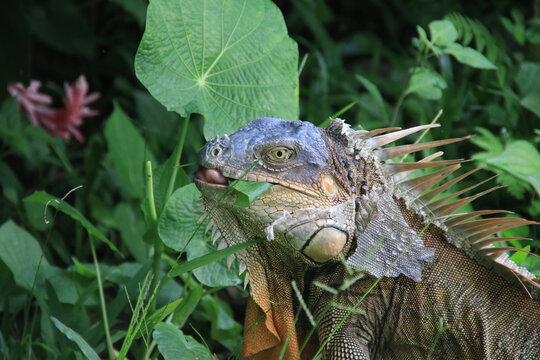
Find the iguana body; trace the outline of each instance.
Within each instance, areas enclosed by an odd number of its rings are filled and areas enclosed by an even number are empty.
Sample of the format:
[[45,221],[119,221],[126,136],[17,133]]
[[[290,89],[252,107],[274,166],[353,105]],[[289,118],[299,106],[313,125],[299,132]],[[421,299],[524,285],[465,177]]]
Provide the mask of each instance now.
[[[323,357],[330,359],[425,359],[431,354],[434,359],[540,359],[540,295],[538,281],[532,274],[512,263],[504,252],[507,248],[494,248],[492,234],[509,228],[534,223],[523,219],[503,217],[475,220],[476,216],[496,212],[481,211],[470,214],[452,214],[476,196],[445,204],[450,197],[435,201],[431,200],[470,172],[432,190],[428,189],[459,168],[459,161],[432,161],[439,153],[415,163],[382,164],[385,160],[423,149],[460,140],[456,139],[390,148],[379,148],[410,133],[435,126],[426,126],[380,135],[393,129],[353,131],[339,119],[323,130],[305,122],[263,118],[254,121],[234,134],[210,141],[202,150],[199,159],[202,167],[194,176],[215,227],[213,237],[222,236],[227,245],[263,238],[268,239],[236,254],[251,286],[251,295],[246,313],[243,356],[254,359],[299,358],[311,359],[323,345]],[[226,178],[269,182],[275,185],[247,208],[234,205],[235,195],[229,193]],[[402,181],[412,170],[442,165],[447,166],[426,176]]]

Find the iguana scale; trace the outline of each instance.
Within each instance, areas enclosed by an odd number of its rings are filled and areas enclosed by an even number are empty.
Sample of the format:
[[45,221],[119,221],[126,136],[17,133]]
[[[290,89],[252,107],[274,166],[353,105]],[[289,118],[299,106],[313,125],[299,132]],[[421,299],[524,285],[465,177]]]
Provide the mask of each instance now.
[[[352,129],[340,119],[333,119],[327,128],[318,128],[307,122],[260,117],[233,134],[209,141],[199,154],[200,169],[195,173],[195,181],[203,196],[203,203],[211,218],[214,240],[222,236],[221,247],[261,238],[267,239],[236,254],[252,293],[246,309],[243,356],[254,359],[311,359],[321,347],[325,359],[452,359],[540,359],[540,279],[510,260],[505,252],[510,247],[494,247],[493,243],[517,238],[496,238],[491,235],[514,227],[539,223],[505,215],[505,211],[485,210],[462,214],[456,211],[489,190],[451,202],[447,202],[475,186],[439,199],[435,197],[477,170],[472,170],[438,186],[434,186],[457,170],[463,160],[436,160],[442,153],[438,152],[417,162],[405,163],[387,161],[418,151],[463,140],[451,139],[391,147],[384,146],[410,134],[439,125],[425,125],[403,130],[388,128],[369,131]],[[248,181],[265,181],[275,185],[246,208],[234,204],[236,195],[228,190],[228,181],[241,178]],[[407,178],[414,170],[442,166],[439,170],[412,179]],[[498,213],[496,217],[474,219],[480,216]]]

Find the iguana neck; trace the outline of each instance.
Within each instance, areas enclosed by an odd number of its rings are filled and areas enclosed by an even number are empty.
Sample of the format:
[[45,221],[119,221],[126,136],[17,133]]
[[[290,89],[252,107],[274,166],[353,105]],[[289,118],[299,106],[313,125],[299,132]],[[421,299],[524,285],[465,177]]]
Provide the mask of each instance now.
[[[304,285],[306,281],[307,265],[298,258],[298,253],[291,251],[284,251],[281,245],[273,241],[269,242],[265,240],[250,249],[250,255],[245,258],[250,276],[251,295],[246,312],[244,332],[243,356],[255,359],[279,358],[284,347],[284,358],[294,358],[301,348],[310,326],[304,313],[298,313],[301,309],[298,295],[293,290],[292,284],[293,282],[301,295],[304,291]],[[304,354],[312,354],[314,336],[312,341],[308,345]]]

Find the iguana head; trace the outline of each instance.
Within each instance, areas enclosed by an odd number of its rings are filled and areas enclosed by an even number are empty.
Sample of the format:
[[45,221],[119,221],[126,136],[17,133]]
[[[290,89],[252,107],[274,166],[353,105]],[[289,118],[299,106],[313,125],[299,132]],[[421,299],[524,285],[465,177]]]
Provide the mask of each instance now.
[[[211,215],[229,245],[259,237],[278,242],[287,251],[298,252],[297,257],[316,265],[336,258],[341,251],[350,247],[347,243],[352,237],[354,222],[354,210],[353,195],[356,191],[355,172],[335,165],[336,161],[350,165],[353,160],[342,151],[343,146],[335,146],[325,129],[321,129],[308,122],[292,121],[270,118],[261,118],[253,121],[234,134],[209,141],[199,153],[199,162],[202,167],[194,176],[208,208],[214,208]],[[249,206],[243,207],[234,204],[234,193],[224,196],[230,181],[236,179],[270,183],[275,185]],[[340,221],[335,220],[336,214],[329,211],[339,212]]]

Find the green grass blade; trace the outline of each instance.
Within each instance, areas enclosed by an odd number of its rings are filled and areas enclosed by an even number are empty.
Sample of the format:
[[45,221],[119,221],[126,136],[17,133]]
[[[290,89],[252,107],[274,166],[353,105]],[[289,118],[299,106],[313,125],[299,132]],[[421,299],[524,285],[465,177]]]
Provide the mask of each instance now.
[[178,276],[184,273],[219,260],[246,248],[259,242],[263,240],[254,240],[245,243],[234,245],[218,251],[205,255],[196,258],[190,261],[181,264],[171,269],[168,275],[171,277]]

